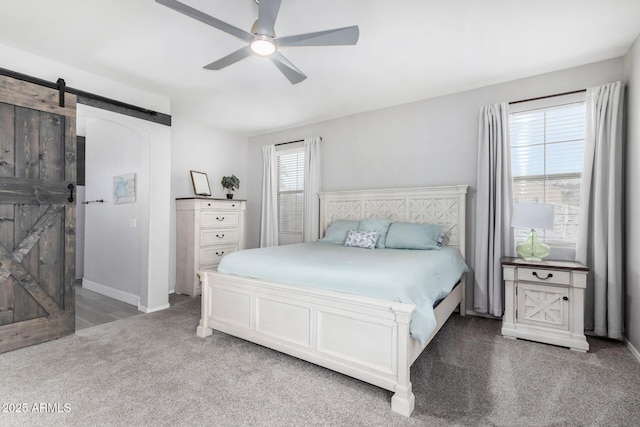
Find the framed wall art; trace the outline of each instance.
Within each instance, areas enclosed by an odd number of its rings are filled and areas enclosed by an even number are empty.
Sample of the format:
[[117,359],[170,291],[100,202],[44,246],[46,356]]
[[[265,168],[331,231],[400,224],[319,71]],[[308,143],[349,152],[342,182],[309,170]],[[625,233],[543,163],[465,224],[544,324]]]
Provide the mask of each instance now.
[[194,192],[196,196],[211,196],[211,192],[207,174],[202,172],[199,172],[191,170],[190,172],[193,186]]
[[130,173],[128,174],[121,175],[113,177],[113,204],[134,203],[136,200],[136,173]]

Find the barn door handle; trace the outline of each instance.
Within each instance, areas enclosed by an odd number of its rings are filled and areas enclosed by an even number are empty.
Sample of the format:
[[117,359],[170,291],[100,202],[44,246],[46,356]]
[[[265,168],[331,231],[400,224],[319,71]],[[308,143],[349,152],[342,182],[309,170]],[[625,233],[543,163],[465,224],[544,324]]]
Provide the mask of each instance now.
[[75,187],[74,186],[73,184],[69,184],[67,187],[70,191],[70,196],[69,194],[68,200],[69,202],[73,202],[74,200],[73,192]]

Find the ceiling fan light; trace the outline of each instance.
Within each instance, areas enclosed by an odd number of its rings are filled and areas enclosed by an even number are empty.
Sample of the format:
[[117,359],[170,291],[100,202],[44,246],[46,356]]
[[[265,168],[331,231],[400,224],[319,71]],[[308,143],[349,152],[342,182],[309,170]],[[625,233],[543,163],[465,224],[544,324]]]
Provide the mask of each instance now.
[[276,50],[276,46],[274,41],[271,37],[263,35],[255,35],[250,44],[250,48],[252,52],[260,56],[268,56],[273,54]]

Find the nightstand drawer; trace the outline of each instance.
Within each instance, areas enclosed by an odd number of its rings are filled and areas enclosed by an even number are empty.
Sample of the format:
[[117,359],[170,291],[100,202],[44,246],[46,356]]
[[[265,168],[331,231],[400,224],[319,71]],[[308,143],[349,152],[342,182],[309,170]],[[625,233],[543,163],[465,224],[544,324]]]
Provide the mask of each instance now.
[[549,328],[569,330],[569,288],[565,287],[549,286],[532,283],[521,282],[518,286],[517,295],[517,319],[518,324],[526,324]]
[[227,245],[238,242],[238,229],[232,229],[228,230],[224,229],[220,230],[212,229],[202,229],[200,236],[200,242],[201,246],[218,245]]
[[223,211],[218,211],[214,212],[201,212],[200,223],[201,227],[238,227],[238,220],[239,216],[238,212],[230,211],[225,212]]
[[571,272],[567,271],[553,270],[537,268],[523,268],[521,267],[517,269],[517,281],[525,281],[546,284],[556,284],[569,286],[571,283]]

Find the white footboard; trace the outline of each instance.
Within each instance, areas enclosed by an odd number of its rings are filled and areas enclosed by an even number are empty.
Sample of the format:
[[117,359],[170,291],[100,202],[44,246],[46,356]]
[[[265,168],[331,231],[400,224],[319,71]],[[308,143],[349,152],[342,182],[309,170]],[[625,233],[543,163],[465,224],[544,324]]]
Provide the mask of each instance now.
[[216,329],[319,365],[395,392],[391,409],[408,417],[414,409],[414,399],[409,374],[415,340],[409,336],[409,324],[414,305],[389,302],[328,291],[277,284],[214,272],[201,272],[202,286],[202,318],[197,329],[198,336],[205,337],[212,333],[211,329]]

